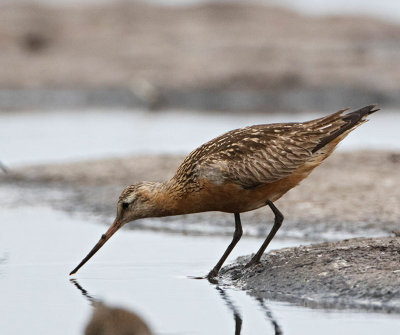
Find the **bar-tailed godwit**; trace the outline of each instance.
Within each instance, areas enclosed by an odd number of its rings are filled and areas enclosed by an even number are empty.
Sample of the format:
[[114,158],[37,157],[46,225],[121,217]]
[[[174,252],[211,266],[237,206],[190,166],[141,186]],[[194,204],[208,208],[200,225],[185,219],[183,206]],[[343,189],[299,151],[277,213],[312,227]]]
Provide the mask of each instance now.
[[118,229],[128,222],[142,218],[167,216],[212,211],[220,211],[234,214],[235,228],[233,239],[219,261],[206,277],[211,278],[215,277],[230,253],[242,236],[240,213],[249,211],[268,205],[275,215],[274,225],[263,244],[247,265],[251,266],[259,262],[264,251],[282,224],[283,216],[273,203],[309,175],[312,170],[331,154],[339,142],[358,126],[365,122],[368,115],[376,112],[375,105],[370,105],[356,111],[344,114],[348,109],[311,121],[299,123],[284,123],[256,125],[230,131],[204,144],[189,154],[169,181],[163,182],[143,182],[129,186],[120,195],[117,205],[117,214],[114,222],[90,252],[70,274],[76,273],[104,244]]

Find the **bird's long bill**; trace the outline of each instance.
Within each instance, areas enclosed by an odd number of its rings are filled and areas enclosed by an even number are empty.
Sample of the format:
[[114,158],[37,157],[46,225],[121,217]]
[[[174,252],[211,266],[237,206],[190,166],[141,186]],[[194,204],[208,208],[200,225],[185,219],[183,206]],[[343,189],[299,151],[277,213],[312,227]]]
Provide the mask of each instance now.
[[120,224],[116,219],[104,235],[103,234],[98,242],[82,261],[79,264],[75,269],[71,271],[70,275],[74,274],[92,257],[106,242],[121,226],[121,222]]

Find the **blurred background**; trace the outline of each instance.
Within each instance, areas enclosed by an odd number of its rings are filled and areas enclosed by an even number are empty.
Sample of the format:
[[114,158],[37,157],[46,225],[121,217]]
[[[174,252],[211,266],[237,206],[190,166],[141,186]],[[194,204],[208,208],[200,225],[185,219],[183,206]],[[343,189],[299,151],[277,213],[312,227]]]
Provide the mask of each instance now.
[[[400,64],[400,9],[396,1],[369,1],[367,5],[360,1],[250,1],[95,1],[80,2],[72,0],[48,1],[3,1],[0,12],[0,158],[8,165],[24,163],[76,159],[135,153],[156,153],[171,152],[185,154],[194,147],[222,132],[244,124],[300,120],[308,118],[300,113],[320,115],[346,107],[358,108],[375,102],[386,110],[397,108],[399,104]],[[390,148],[395,146],[393,139],[374,139]],[[374,146],[370,138],[365,145]],[[20,111],[30,112],[21,116]]]
[[0,105],[1,109],[40,108],[51,109],[93,107],[200,110],[253,111],[275,112],[288,111],[328,111],[343,106],[358,106],[370,101],[392,107],[399,103],[398,87],[399,83],[400,35],[400,8],[396,1],[369,1],[367,5],[360,1],[252,1],[125,1],[8,1],[2,0],[0,16],[1,48],[0,63]]
[[[393,180],[398,181],[400,140],[400,3],[394,0],[348,1],[298,0],[221,1],[181,0],[86,0],[0,0],[0,221],[6,225],[5,234],[0,235],[0,293],[4,300],[0,312],[13,317],[0,322],[0,333],[5,334],[24,333],[24,324],[31,325],[33,333],[70,333],[69,325],[73,324],[74,334],[81,331],[90,314],[90,305],[66,279],[67,273],[105,229],[114,215],[116,199],[124,186],[143,179],[160,180],[170,177],[183,157],[198,145],[230,129],[260,123],[302,121],[322,116],[346,107],[358,108],[375,103],[383,109],[344,141],[340,148],[341,156],[316,178],[322,184],[330,180],[330,191],[346,187],[349,179],[341,179],[336,173],[347,171],[355,183],[355,190],[346,190],[348,196],[325,193],[314,194],[311,187],[302,189],[303,205],[296,206],[299,192],[282,205],[282,209],[292,209],[292,218],[273,248],[361,235],[388,234],[398,225],[400,195]],[[149,220],[131,227],[135,232],[122,232],[85,271],[79,279],[80,285],[105,301],[137,310],[146,317],[157,334],[228,334],[235,329],[230,303],[206,283],[188,281],[185,276],[205,274],[230,239],[233,227],[232,217],[212,215]],[[336,312],[331,314],[270,302],[284,333],[330,334],[340,324],[348,334],[347,321],[365,334],[392,330],[395,318]],[[262,313],[255,301],[239,292],[230,292],[243,314],[243,334],[259,334],[267,329],[273,334],[275,319]],[[241,245],[233,257],[256,251],[265,233],[265,212],[248,217],[244,233],[254,237]],[[356,217],[344,216],[343,205],[353,208],[362,204],[366,209]],[[374,193],[372,180],[382,177],[382,166],[388,180]],[[319,222],[327,217],[334,225],[309,226],[309,222]],[[333,206],[320,206],[323,201],[336,201]],[[365,166],[365,172],[354,172],[357,166]],[[387,224],[377,228],[378,217]],[[315,327],[311,330],[304,321],[312,321]],[[43,294],[49,297],[44,303]]]

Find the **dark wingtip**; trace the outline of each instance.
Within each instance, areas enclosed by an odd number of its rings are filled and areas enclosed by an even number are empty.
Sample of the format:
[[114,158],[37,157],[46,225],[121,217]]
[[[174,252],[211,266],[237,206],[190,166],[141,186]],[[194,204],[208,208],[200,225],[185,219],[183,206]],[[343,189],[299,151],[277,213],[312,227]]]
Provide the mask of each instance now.
[[350,123],[350,127],[354,126],[356,124],[367,115],[369,115],[376,112],[380,110],[379,108],[375,108],[378,106],[376,104],[372,104],[364,107],[356,111],[345,114],[343,118],[344,121],[349,121]]
[[[378,107],[376,106],[378,105],[371,105],[372,108],[371,109],[369,113],[370,114],[374,113],[380,110],[382,110]],[[377,109],[374,109],[375,108]]]
[[367,115],[371,114],[380,110],[380,108],[376,108],[377,106],[377,104],[373,104],[364,107],[354,112],[348,114],[357,113],[361,115]]
[[374,104],[367,106],[362,109],[362,110],[365,109],[366,109],[367,114],[371,114],[380,110],[380,108],[377,108],[377,104]]
[[311,152],[314,153],[323,147],[328,143],[341,134],[350,129],[354,127],[360,122],[362,122],[364,117],[373,113],[380,110],[375,103],[364,107],[358,110],[348,113],[344,115],[340,116],[347,124],[342,127],[335,132],[323,139]]

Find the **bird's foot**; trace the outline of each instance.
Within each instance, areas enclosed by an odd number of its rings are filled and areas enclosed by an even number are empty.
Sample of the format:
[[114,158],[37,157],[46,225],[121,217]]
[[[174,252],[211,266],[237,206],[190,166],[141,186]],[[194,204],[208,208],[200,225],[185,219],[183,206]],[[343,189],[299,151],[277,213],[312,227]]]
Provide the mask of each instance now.
[[245,268],[248,268],[254,266],[259,265],[261,264],[260,260],[259,260],[252,258],[245,266]]
[[210,283],[214,284],[218,284],[218,280],[216,278],[218,271],[211,270],[210,273],[204,276],[189,276],[190,279],[197,279],[195,280],[203,279],[207,279]]
[[215,269],[214,269],[210,271],[206,277],[207,279],[211,279],[216,277],[217,276],[219,271]]
[[217,284],[218,282],[218,280],[216,278],[218,274],[219,270],[214,269],[209,272],[209,273],[206,277],[209,282],[213,284]]

